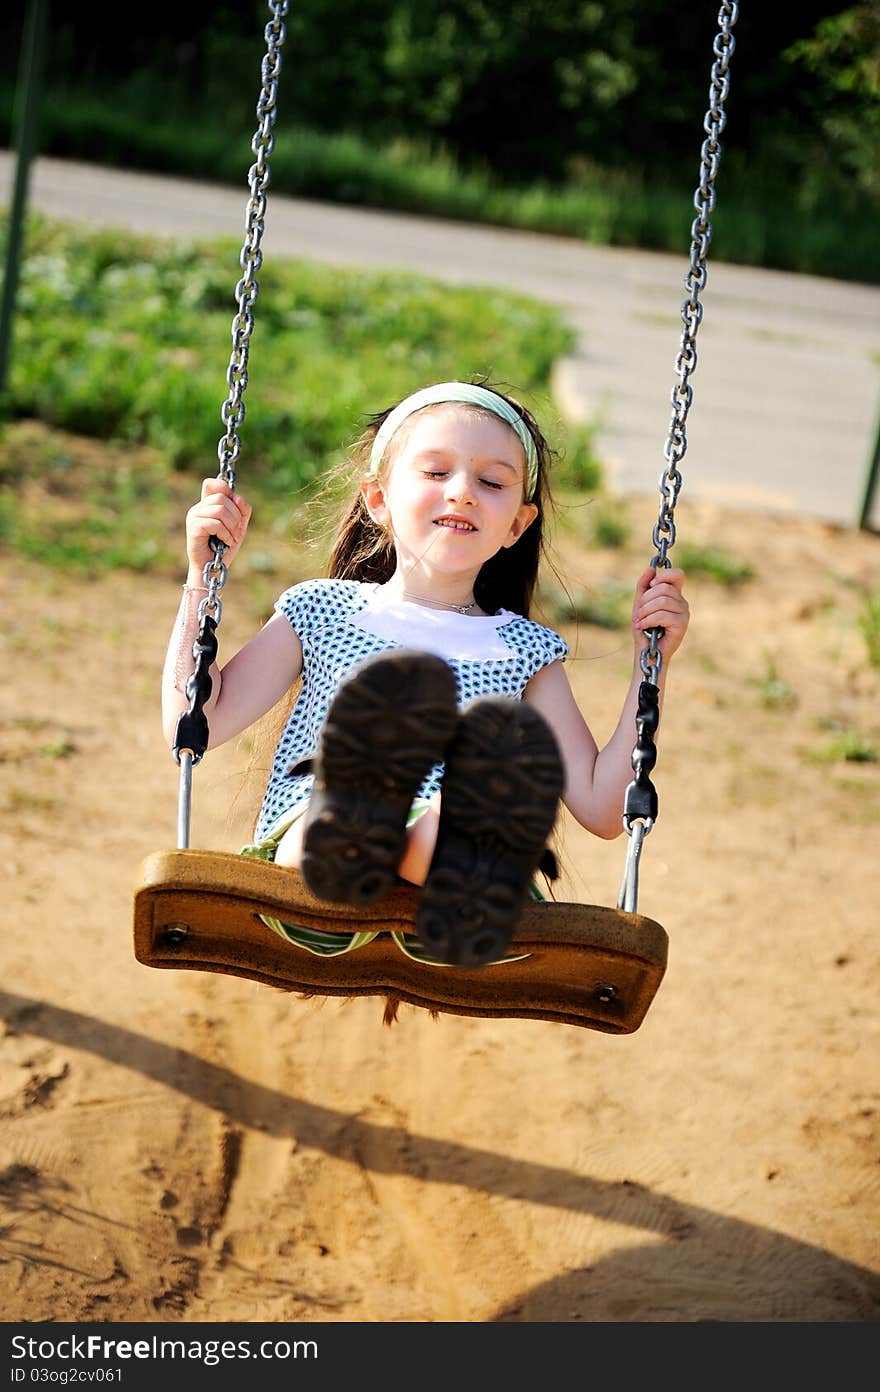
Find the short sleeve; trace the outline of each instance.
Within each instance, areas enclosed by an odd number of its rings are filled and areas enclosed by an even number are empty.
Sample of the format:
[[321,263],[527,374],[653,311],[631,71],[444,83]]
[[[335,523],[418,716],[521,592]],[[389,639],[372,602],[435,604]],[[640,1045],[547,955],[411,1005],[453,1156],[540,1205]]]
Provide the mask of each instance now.
[[543,648],[544,665],[548,665],[557,660],[565,660],[569,653],[569,647],[565,640],[555,631],[538,624],[540,639],[540,644]]
[[313,630],[321,628],[328,622],[338,617],[340,609],[340,598],[332,581],[318,578],[304,581],[289,588],[281,594],[274,604],[275,611],[284,615],[302,643]]

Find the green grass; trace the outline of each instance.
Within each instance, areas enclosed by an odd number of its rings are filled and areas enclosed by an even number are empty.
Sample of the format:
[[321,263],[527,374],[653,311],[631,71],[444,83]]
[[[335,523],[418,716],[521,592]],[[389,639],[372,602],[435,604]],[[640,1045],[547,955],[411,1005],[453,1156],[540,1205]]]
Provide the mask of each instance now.
[[632,587],[609,579],[592,589],[582,588],[570,593],[559,588],[542,588],[540,597],[542,607],[550,622],[563,623],[579,622],[615,631],[628,628],[632,605]]
[[809,753],[808,758],[815,763],[842,763],[873,764],[880,761],[880,751],[875,737],[860,729],[855,729],[846,717],[836,713],[820,717],[816,722],[818,730],[828,737],[823,744]]
[[557,515],[561,528],[580,546],[588,550],[595,548],[622,550],[628,543],[630,536],[630,526],[625,507],[621,500],[605,493],[600,473],[588,488],[560,495],[557,499]]
[[689,576],[702,575],[712,579],[725,586],[734,587],[753,577],[754,573],[752,566],[747,562],[738,559],[721,547],[679,543],[673,563],[679,565]]
[[866,594],[859,616],[859,627],[865,642],[869,662],[872,667],[880,668],[880,589],[876,589]]
[[[73,229],[34,218],[22,269],[10,390],[12,410],[78,433],[157,447],[173,467],[189,468],[216,456],[238,271],[239,244],[229,241],[182,245]],[[324,470],[370,413],[427,381],[484,372],[516,383],[525,396],[546,393],[551,362],[571,345],[573,336],[558,312],[526,298],[494,291],[452,289],[413,275],[337,270],[291,260],[262,268],[250,358],[252,382],[247,391],[248,421],[241,435],[259,468],[281,492],[300,488]]]
[[[179,536],[168,529],[169,510],[182,496],[196,497],[201,477],[215,474],[230,347],[240,244],[229,240],[189,245],[74,227],[33,216],[28,223],[5,413],[10,423],[0,441],[0,540],[27,556],[80,569],[121,565],[137,569],[168,563],[180,548]],[[484,375],[511,387],[545,424],[567,488],[599,480],[588,431],[567,441],[551,404],[550,371],[555,359],[572,348],[573,333],[557,310],[527,297],[480,289],[453,289],[414,275],[338,270],[294,260],[267,264],[260,272],[237,482],[249,498],[269,502],[282,519],[304,500],[362,430],[368,416],[429,381]],[[84,439],[104,441],[108,451],[83,455]],[[16,420],[42,423],[42,433],[14,425]],[[31,507],[24,484],[37,490]]]
[[598,492],[602,484],[602,467],[595,439],[596,430],[588,425],[576,425],[568,429],[565,447],[554,471],[554,482],[558,490],[578,494]]
[[66,758],[77,752],[77,745],[64,735],[57,735],[44,745],[37,747],[37,754],[52,759],[61,759]]
[[605,499],[590,516],[594,541],[597,546],[609,549],[621,549],[626,545],[629,535],[629,524],[619,507],[615,506]]
[[853,763],[877,763],[880,758],[876,741],[867,736],[855,731],[844,731],[818,750],[812,756],[815,762],[826,763],[848,762]]
[[780,674],[774,658],[765,654],[763,673],[756,677],[747,678],[750,684],[757,688],[759,702],[765,709],[786,710],[793,708],[798,701],[793,690]]

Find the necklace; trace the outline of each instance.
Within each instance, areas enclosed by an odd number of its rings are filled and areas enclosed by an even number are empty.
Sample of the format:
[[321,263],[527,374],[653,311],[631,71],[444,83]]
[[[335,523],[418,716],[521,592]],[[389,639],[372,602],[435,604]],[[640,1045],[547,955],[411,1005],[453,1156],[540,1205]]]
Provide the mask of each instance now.
[[455,604],[416,595],[403,590],[402,599],[418,603],[426,604],[454,611],[460,614],[465,615],[478,607],[475,600],[463,605]]

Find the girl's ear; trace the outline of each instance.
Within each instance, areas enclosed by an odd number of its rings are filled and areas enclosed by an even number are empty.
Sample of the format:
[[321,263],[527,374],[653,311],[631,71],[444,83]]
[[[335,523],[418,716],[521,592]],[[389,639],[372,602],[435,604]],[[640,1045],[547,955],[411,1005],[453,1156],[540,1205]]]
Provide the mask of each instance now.
[[363,479],[360,485],[360,489],[368,512],[373,521],[379,526],[384,528],[388,522],[388,511],[383,488],[378,476],[374,474],[370,474]]
[[507,548],[515,544],[538,515],[538,507],[532,503],[523,503],[517,512],[503,546]]

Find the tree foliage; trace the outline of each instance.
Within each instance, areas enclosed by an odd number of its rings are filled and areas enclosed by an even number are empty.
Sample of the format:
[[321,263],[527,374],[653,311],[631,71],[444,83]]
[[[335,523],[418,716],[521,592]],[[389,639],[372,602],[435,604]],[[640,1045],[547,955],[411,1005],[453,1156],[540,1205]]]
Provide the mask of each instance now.
[[[355,132],[376,143],[406,142],[524,182],[574,178],[594,167],[670,171],[686,157],[689,171],[706,104],[718,5],[710,2],[686,9],[664,0],[361,0],[295,0],[288,15],[284,52],[284,119],[328,132]],[[268,5],[256,2],[193,11],[157,0],[149,7],[123,7],[109,19],[98,7],[51,7],[47,83],[55,91],[84,86],[150,120],[208,121],[237,130],[251,126]],[[876,122],[877,0],[842,13],[826,0],[801,0],[799,7],[744,6],[738,19],[727,140],[729,150],[779,157],[807,168],[831,133],[833,146],[867,178],[867,156],[857,128],[865,116]],[[11,6],[0,19],[0,80],[13,85],[20,46],[21,7]]]
[[880,0],[870,0],[822,20],[811,37],[797,41],[782,56],[812,79],[811,98],[817,129],[826,137],[817,154],[823,164],[833,160],[844,176],[849,177],[870,196],[880,197]]

